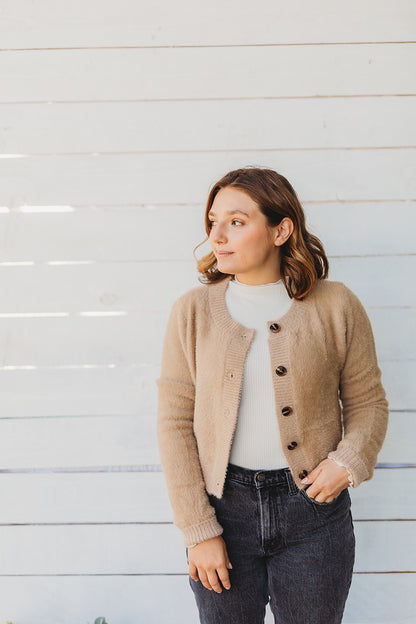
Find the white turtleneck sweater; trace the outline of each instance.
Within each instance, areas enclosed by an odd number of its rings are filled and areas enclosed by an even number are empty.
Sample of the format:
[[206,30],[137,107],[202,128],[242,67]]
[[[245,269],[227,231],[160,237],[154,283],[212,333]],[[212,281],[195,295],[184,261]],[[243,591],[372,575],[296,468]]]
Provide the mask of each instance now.
[[236,429],[231,450],[230,463],[252,469],[276,469],[287,467],[287,462],[282,449],[277,419],[273,386],[272,382],[268,338],[269,334],[267,321],[277,320],[288,311],[292,303],[283,284],[282,280],[272,283],[257,285],[248,285],[240,282],[234,277],[229,283],[226,293],[226,304],[231,317],[246,328],[254,328],[256,331],[246,359]]

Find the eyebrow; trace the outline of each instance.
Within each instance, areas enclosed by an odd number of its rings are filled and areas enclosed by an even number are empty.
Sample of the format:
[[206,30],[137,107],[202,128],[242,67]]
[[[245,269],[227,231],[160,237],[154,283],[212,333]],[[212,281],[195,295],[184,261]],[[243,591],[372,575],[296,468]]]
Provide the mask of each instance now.
[[[241,210],[237,209],[233,210],[229,210],[225,213],[228,215],[236,214],[237,213],[242,214],[249,218],[250,216],[249,214]],[[207,216],[209,217],[211,216],[215,216],[215,212],[212,212],[210,211]]]

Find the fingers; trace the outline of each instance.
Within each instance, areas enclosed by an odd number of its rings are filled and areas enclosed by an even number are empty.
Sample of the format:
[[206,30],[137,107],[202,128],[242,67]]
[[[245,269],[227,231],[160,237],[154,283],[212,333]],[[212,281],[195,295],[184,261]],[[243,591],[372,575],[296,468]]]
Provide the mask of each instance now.
[[201,542],[190,550],[188,548],[189,570],[189,575],[195,581],[200,580],[202,585],[206,588],[221,594],[223,588],[230,589],[231,585],[228,570],[232,568],[223,538],[218,536]]
[[306,477],[301,480],[302,485],[303,484],[312,484],[315,480],[320,474],[322,470],[321,466],[322,462],[319,463]]
[[216,571],[215,570],[211,570],[209,571],[208,572],[208,580],[211,587],[216,593],[222,593],[222,587],[219,581],[219,579]]
[[305,489],[305,493],[311,498],[318,502],[324,502],[329,503],[341,493],[343,488],[334,490],[328,488],[324,486],[319,486],[316,482],[314,484]]
[[209,590],[213,590],[217,593],[222,593],[222,585],[226,590],[230,589],[231,585],[227,568],[223,567],[216,570],[211,569],[206,571],[202,569],[198,570],[199,578],[191,577],[195,580],[200,580],[203,586]]
[[311,498],[317,502],[326,502],[328,503],[334,500],[335,496],[325,496],[322,492],[318,492],[316,495],[312,493],[309,492],[310,488],[306,489],[306,494]]
[[229,574],[227,568],[223,567],[222,567],[217,571],[221,582],[225,589],[230,589],[231,585],[230,583]]
[[306,478],[302,479],[302,484],[311,484],[305,490],[308,496],[319,502],[330,502],[340,494],[344,488],[350,484],[347,480],[347,469],[338,465],[332,460],[327,458],[320,463]]
[[204,587],[209,590],[213,590],[217,593],[222,593],[222,588],[215,570],[206,571],[202,569],[198,571],[199,575],[199,579]]
[[191,578],[195,581],[198,581],[199,579],[196,566],[192,563],[189,563],[189,574]]

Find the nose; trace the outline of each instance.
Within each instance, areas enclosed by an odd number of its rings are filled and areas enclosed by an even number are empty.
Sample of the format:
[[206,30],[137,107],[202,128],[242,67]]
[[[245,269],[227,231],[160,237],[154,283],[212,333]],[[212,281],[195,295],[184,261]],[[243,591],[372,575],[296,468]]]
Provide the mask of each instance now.
[[226,236],[225,227],[219,223],[211,228],[210,236],[210,240],[215,243],[222,243],[226,241]]

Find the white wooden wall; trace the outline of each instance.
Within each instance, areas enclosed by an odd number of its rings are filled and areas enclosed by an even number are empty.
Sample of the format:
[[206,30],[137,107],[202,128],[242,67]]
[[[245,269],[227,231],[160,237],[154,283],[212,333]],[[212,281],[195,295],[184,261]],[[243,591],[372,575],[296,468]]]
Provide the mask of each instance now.
[[351,491],[357,539],[357,561],[344,624],[408,624],[416,622],[416,475],[415,186],[415,6],[413,0],[227,0],[70,0],[0,0],[0,404],[0,624],[84,624],[104,615],[110,624],[194,624],[198,619],[186,575],[186,561],[180,532],[174,527],[159,464],[155,432],[157,388],[163,334],[172,301],[198,282],[191,249],[203,238],[202,212],[211,184],[230,169],[252,164],[273,167],[291,180],[304,205],[310,229],[322,239],[330,259],[330,279],[344,281],[362,299],[373,324],[380,364],[391,410],[389,430],[374,479]]

